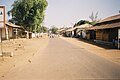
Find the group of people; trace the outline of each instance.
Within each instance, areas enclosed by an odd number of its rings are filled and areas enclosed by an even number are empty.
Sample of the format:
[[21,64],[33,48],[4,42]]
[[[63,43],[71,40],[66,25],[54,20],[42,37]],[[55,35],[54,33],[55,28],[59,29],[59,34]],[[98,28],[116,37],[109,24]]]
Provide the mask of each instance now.
[[59,37],[59,34],[48,34],[48,35],[50,38]]

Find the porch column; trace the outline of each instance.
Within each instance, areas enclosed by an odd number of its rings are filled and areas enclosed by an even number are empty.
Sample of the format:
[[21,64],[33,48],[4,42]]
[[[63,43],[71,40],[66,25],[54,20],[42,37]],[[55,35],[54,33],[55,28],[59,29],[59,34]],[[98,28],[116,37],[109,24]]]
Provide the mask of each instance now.
[[2,28],[0,28],[0,44],[2,41]]
[[8,41],[9,38],[8,27],[4,28],[6,29],[6,38]]
[[16,36],[16,40],[18,36],[18,32],[16,28],[15,30]]
[[118,49],[120,49],[120,42],[119,44],[120,36],[120,29],[118,29]]

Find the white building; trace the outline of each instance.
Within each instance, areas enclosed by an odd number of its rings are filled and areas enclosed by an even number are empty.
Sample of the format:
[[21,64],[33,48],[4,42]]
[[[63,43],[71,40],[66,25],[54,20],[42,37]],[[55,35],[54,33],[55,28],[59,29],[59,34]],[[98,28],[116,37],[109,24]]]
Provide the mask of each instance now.
[[74,32],[75,28],[69,28],[71,29],[67,29],[65,32],[67,37],[73,37],[74,36]]
[[75,36],[79,36],[81,38],[86,38],[86,29],[92,26],[93,25],[87,24],[82,24],[84,25],[76,26],[74,32]]

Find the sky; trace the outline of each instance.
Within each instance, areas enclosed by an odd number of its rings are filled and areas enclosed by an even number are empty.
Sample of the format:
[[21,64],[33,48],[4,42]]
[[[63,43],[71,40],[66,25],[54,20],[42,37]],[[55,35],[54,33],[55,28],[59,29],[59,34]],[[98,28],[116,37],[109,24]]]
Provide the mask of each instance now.
[[[94,13],[98,12],[99,13],[98,16],[99,19],[104,19],[104,18],[118,14],[119,14],[120,6],[120,0],[47,0],[48,2],[48,6],[45,12],[45,16],[44,25],[48,27],[52,27],[50,26],[55,25],[57,27],[70,27],[72,26],[77,22],[81,20],[90,20],[89,17],[93,11]],[[13,5],[14,0],[0,0],[0,4],[5,5],[7,7],[6,9],[8,12],[11,8],[12,3]],[[9,19],[8,15],[7,18],[8,19]]]

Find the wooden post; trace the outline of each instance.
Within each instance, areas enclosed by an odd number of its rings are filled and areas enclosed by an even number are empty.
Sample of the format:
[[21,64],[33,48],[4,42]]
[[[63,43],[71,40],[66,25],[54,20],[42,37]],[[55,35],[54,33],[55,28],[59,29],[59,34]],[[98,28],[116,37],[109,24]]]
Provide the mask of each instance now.
[[2,17],[0,21],[0,22],[2,25],[0,27],[0,33],[1,31],[0,36],[1,48],[1,54],[0,55],[1,55],[3,51],[2,48],[2,28],[4,28],[6,32],[5,26],[6,24],[5,25],[6,19],[6,13],[5,6],[0,6],[0,7],[2,10],[0,13],[2,14],[0,14]]
[[0,28],[0,42],[2,42],[2,28]]
[[2,56],[2,51],[3,53],[2,46],[2,28],[0,28],[0,40],[1,44],[0,48],[1,46],[0,50],[1,48],[0,56]]
[[15,35],[17,40],[18,36],[18,32],[16,28],[15,31],[16,34]]
[[119,41],[120,37],[120,29],[118,29],[118,49],[120,49],[120,45]]

